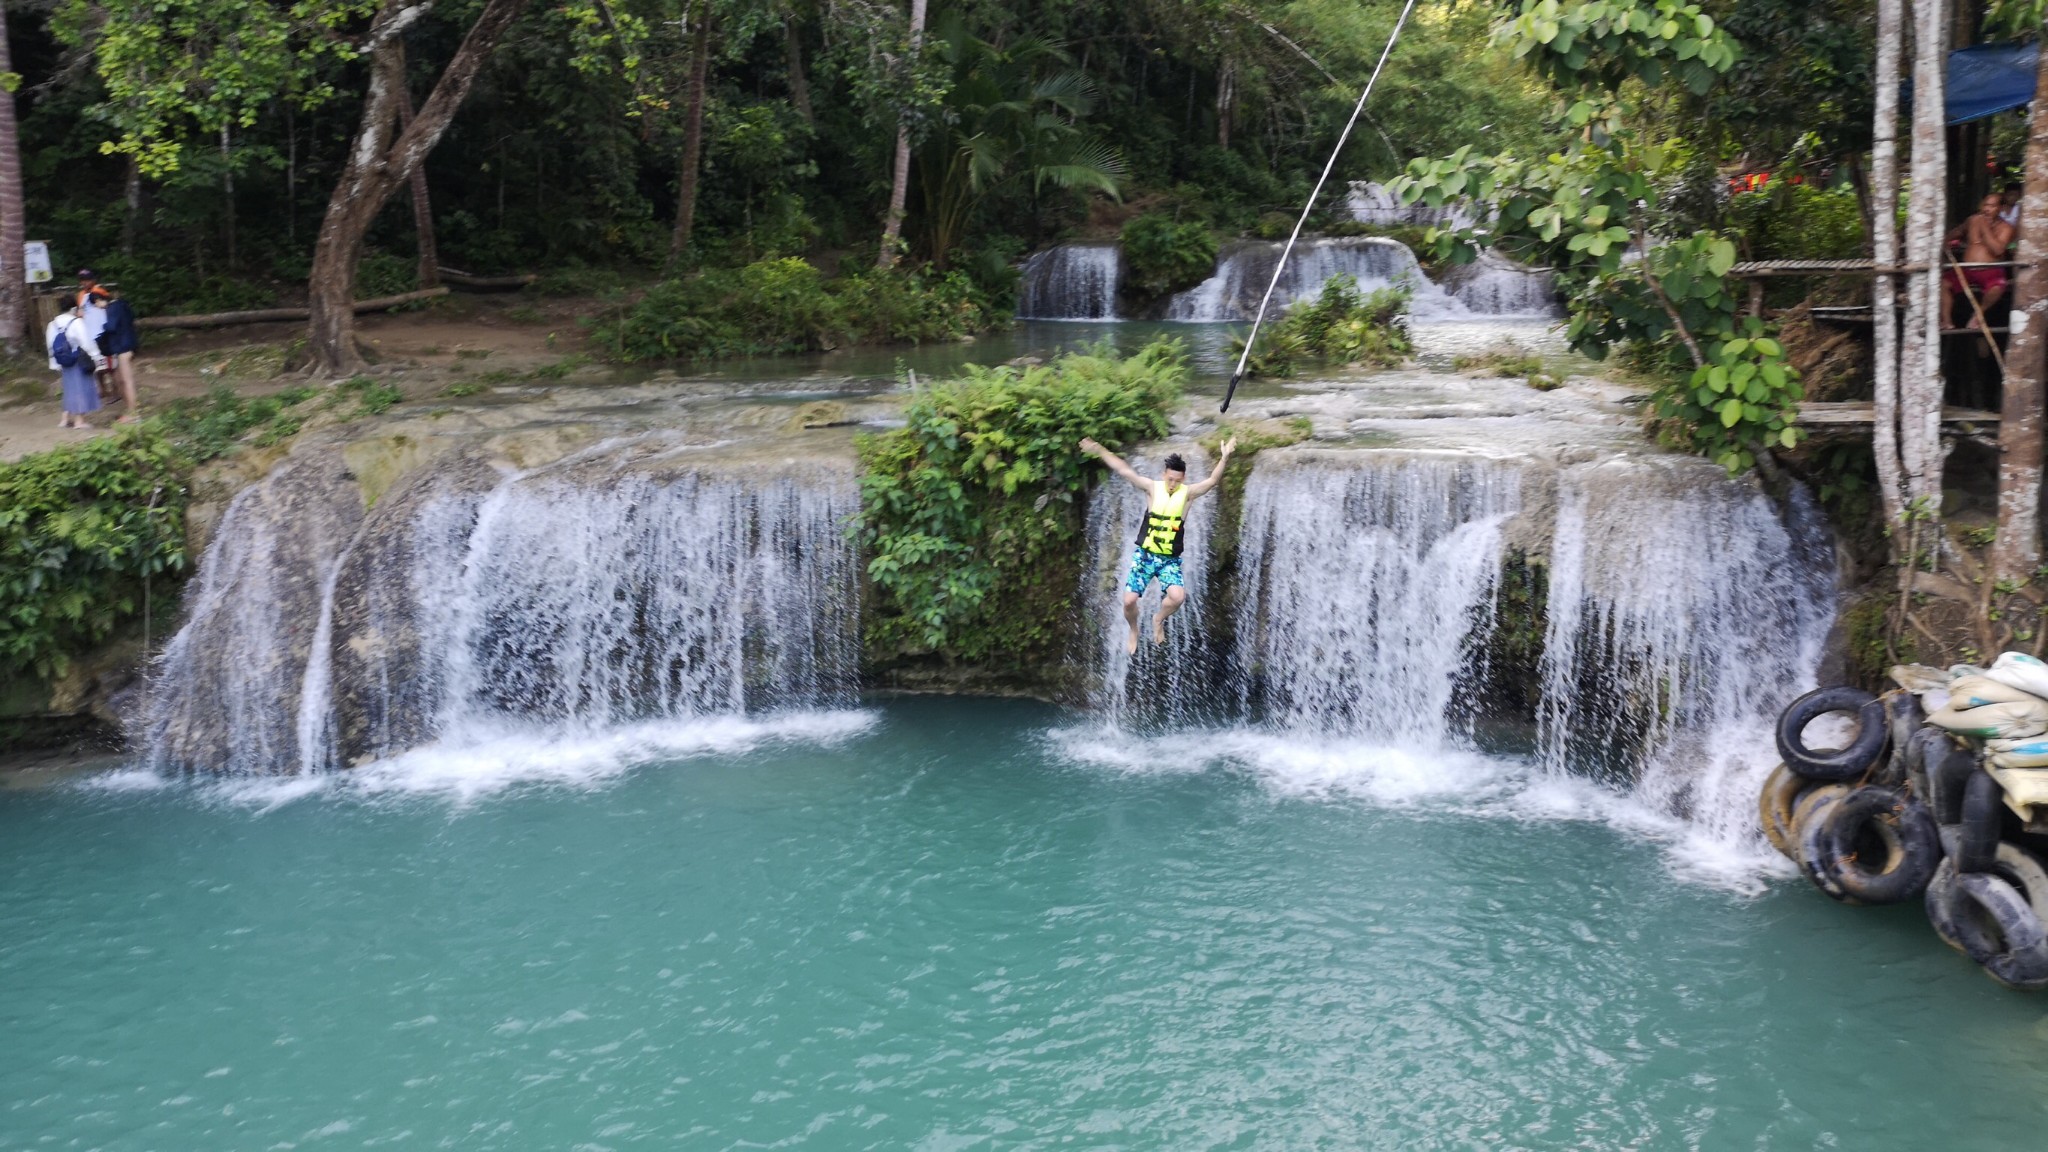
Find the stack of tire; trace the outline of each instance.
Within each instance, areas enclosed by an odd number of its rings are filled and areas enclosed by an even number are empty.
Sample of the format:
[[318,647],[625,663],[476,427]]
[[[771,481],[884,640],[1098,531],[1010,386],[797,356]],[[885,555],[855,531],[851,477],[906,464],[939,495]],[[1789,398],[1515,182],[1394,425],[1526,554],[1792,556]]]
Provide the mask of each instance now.
[[[1974,960],[1996,981],[2017,990],[2048,989],[2048,873],[2029,851],[2005,839],[2003,790],[1980,764],[1981,748],[1926,720],[1914,694],[1895,690],[1880,697],[1851,687],[1819,688],[1793,702],[1780,716],[1776,736],[1782,761],[1759,794],[1759,815],[1766,838],[1824,894],[1847,905],[1881,905],[1921,899],[1939,937]],[[1812,749],[1804,743],[1807,724],[1829,713],[1848,713],[1856,718],[1856,735],[1841,749]]]

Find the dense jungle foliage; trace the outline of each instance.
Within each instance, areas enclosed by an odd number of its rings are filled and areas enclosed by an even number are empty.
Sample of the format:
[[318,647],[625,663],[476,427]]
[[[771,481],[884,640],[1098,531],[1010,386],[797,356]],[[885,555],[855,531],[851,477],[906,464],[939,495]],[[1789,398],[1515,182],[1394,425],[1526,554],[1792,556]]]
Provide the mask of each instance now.
[[[1309,0],[1242,6],[1203,0],[1143,0],[1135,5],[935,3],[913,65],[902,9],[870,0],[794,3],[753,0],[578,0],[526,7],[489,59],[425,168],[440,259],[476,275],[595,267],[626,270],[631,286],[686,272],[802,256],[827,273],[875,263],[899,119],[909,124],[913,158],[903,233],[910,258],[970,277],[983,308],[1006,308],[1022,253],[1071,232],[1110,236],[1139,209],[1227,236],[1251,229],[1263,213],[1291,211],[1304,196],[1401,6],[1379,0]],[[323,212],[362,112],[365,64],[335,35],[303,30],[307,21],[359,29],[377,2],[213,4],[190,0],[67,0],[10,7],[31,238],[51,240],[59,269],[89,264],[123,286],[144,314],[255,307],[301,292]],[[1404,67],[1388,77],[1341,171],[1351,177],[1391,176],[1407,158],[1481,140],[1493,148],[1538,148],[1548,96],[1485,43],[1495,4],[1425,4],[1403,39]],[[367,236],[365,297],[412,287],[417,235],[403,194],[385,207]],[[433,6],[406,31],[408,87],[422,101],[474,15],[475,3]],[[706,60],[693,224],[682,252],[672,254],[699,32]],[[236,25],[275,32],[278,44],[236,43]]]

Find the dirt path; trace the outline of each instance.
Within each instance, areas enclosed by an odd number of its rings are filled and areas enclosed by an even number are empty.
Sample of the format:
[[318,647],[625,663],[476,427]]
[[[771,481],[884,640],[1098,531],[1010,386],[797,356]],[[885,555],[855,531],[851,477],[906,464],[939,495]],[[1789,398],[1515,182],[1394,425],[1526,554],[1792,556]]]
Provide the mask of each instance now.
[[[583,354],[584,330],[577,318],[590,312],[588,300],[533,299],[522,293],[448,296],[419,311],[362,316],[357,323],[360,342],[378,361],[373,371],[413,397],[435,394],[455,380],[522,376]],[[271,323],[210,330],[146,332],[138,364],[138,387],[144,417],[156,406],[181,398],[200,396],[221,382],[246,395],[263,395],[311,380],[306,374],[280,371],[288,348],[304,334],[302,323]],[[0,364],[0,462],[113,432],[125,408],[119,402],[90,415],[88,430],[62,430],[57,377],[39,356]]]

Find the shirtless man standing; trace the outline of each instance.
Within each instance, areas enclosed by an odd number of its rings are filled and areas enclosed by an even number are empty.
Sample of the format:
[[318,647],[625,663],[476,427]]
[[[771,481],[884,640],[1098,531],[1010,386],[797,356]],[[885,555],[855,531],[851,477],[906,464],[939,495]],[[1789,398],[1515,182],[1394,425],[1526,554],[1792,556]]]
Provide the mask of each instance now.
[[[1949,231],[1944,245],[1964,244],[1963,264],[2004,262],[2016,231],[2015,226],[2001,218],[2004,205],[2002,197],[1994,192],[1984,197],[1977,212]],[[1953,317],[1955,296],[1966,284],[1979,296],[1979,308],[1986,314],[2003,295],[2009,283],[2007,270],[2002,267],[1950,268],[1942,280],[1941,327],[1946,330],[1956,328]],[[1974,310],[1966,326],[1975,329],[1979,322]]]

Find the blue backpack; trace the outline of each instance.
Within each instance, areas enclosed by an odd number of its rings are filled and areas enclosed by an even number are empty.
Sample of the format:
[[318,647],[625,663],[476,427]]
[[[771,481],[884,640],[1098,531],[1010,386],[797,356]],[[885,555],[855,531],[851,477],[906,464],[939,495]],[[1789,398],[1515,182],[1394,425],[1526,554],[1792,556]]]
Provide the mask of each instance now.
[[75,366],[79,361],[79,352],[68,339],[67,330],[61,327],[52,339],[50,351],[51,359],[64,368]]

